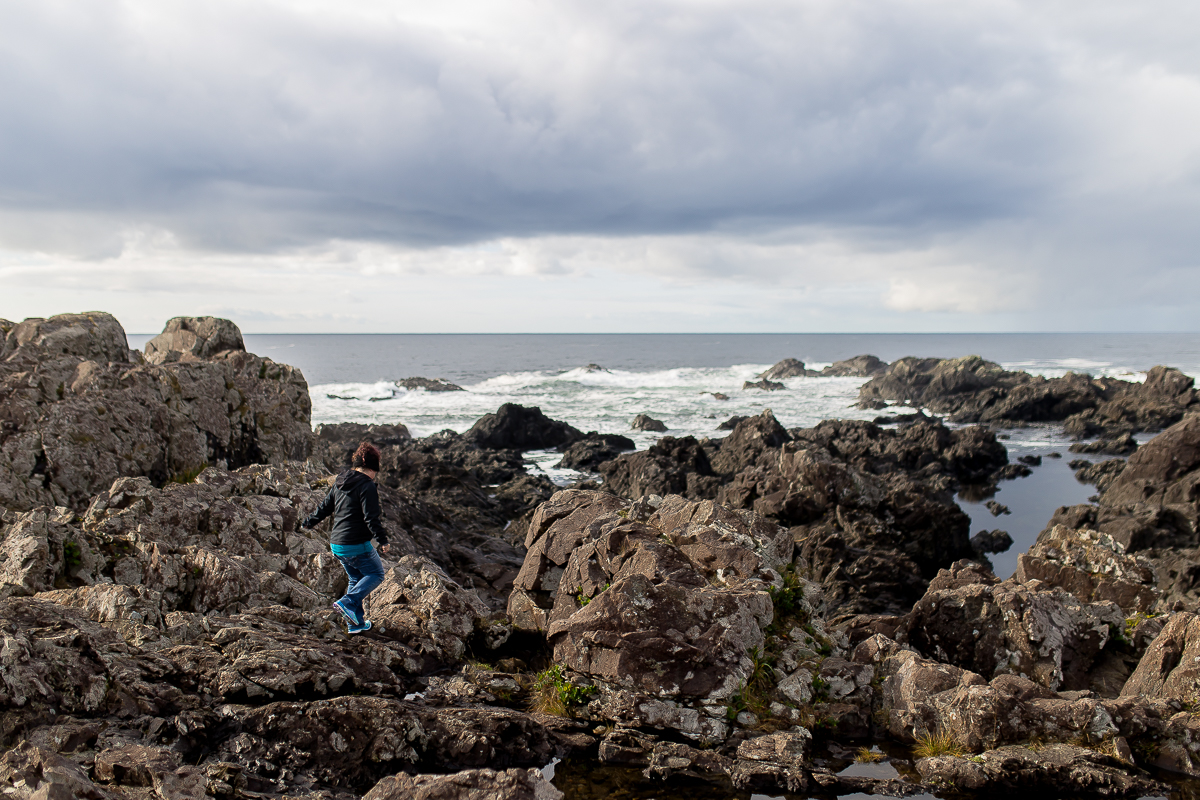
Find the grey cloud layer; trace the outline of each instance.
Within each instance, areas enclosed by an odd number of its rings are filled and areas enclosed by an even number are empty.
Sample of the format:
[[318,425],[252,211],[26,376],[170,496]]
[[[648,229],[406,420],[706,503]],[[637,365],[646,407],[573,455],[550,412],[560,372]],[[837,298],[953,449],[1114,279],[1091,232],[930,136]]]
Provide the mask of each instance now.
[[[559,233],[621,234],[770,229],[778,225],[854,226],[928,234],[1038,212],[1093,167],[1093,120],[1080,119],[1078,93],[1092,88],[1089,76],[1072,73],[1095,58],[1086,38],[1103,39],[1040,4],[895,2],[579,3],[462,6],[452,21],[422,19],[411,6],[380,4],[352,14],[335,5],[251,1],[182,2],[0,3],[0,116],[0,204],[11,213],[59,213],[99,220],[108,231],[129,223],[162,226],[198,248],[260,251],[335,238],[422,244]],[[84,248],[97,246],[87,224],[47,226]],[[39,225],[5,224],[8,240],[36,247]],[[1118,53],[1135,73],[1141,53]]]

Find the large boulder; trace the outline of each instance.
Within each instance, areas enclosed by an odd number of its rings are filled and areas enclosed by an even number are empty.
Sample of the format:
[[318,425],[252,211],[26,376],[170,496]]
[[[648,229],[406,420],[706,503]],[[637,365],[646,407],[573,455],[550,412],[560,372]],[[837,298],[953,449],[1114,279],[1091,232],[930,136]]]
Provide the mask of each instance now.
[[808,370],[803,362],[793,358],[785,358],[758,376],[759,379],[765,379],[769,381],[778,381],[790,378],[816,376],[822,373],[812,370]]
[[600,492],[562,491],[538,509],[528,533],[529,552],[509,602],[509,614],[517,628],[545,632],[556,662],[607,686],[668,701],[725,703],[751,670],[750,651],[764,647],[765,629],[774,617],[771,588],[780,582],[778,570],[790,562],[792,544],[787,532],[751,514],[733,512],[709,502],[692,503],[676,496],[665,498],[657,508],[630,504]]
[[1174,614],[1149,647],[1121,692],[1122,696],[1158,698],[1193,704],[1200,698],[1200,616],[1188,613]]
[[227,352],[243,352],[245,348],[241,332],[235,324],[228,320],[214,317],[177,317],[168,321],[162,333],[147,342],[144,348],[146,360],[155,365],[175,361],[207,360]]
[[1145,559],[1126,553],[1125,547],[1108,535],[1093,531],[1072,529],[1057,525],[1041,533],[1033,547],[1026,553],[1020,554],[1014,580],[1020,584],[1038,580],[1042,586],[1063,588],[1084,603],[1112,601],[1128,614],[1152,611],[1159,598],[1153,569]]
[[504,403],[495,414],[488,414],[481,418],[463,435],[465,439],[486,448],[527,450],[550,449],[565,445],[583,438],[583,434],[569,424],[549,419],[536,407],[526,407],[511,403]]
[[[86,314],[27,321],[13,327],[5,338],[0,378],[0,506],[23,511],[42,505],[80,508],[120,476],[145,476],[160,485],[171,480],[188,480],[210,464],[230,468],[306,457],[310,447],[310,404],[305,380],[298,370],[234,349],[225,349],[205,358],[190,352],[186,358],[155,365],[132,359],[119,323],[107,314]],[[213,342],[229,338],[215,329]],[[227,332],[233,323],[211,324]],[[208,345],[198,344],[199,352],[206,353]],[[174,333],[194,335],[181,328]]]
[[563,456],[557,467],[580,470],[596,470],[600,464],[612,460],[622,453],[635,450],[636,446],[632,439],[618,434],[601,434],[590,431],[584,438],[563,448]]
[[943,571],[930,583],[929,591],[914,607],[902,627],[901,636],[918,651],[937,660],[979,673],[987,679],[1004,674],[1023,675],[1050,689],[1087,689],[1089,670],[1109,640],[1111,630],[1122,627],[1126,616],[1114,602],[1084,602],[1060,589],[1036,590],[1011,580],[1001,582],[972,562],[962,561]]
[[885,371],[889,365],[873,355],[864,354],[840,361],[835,362],[821,371],[821,375],[833,377],[872,377]]

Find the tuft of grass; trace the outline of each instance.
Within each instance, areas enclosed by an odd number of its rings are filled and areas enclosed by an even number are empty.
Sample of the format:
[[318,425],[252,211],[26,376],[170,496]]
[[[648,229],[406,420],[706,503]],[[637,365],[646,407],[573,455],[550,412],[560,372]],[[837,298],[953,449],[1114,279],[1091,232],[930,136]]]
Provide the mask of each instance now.
[[183,471],[175,474],[168,479],[168,483],[183,484],[191,484],[208,466],[208,464],[204,464]]
[[570,716],[571,708],[582,704],[596,691],[594,686],[585,686],[574,684],[563,673],[560,665],[552,665],[535,676],[530,692],[530,711],[558,716]]
[[965,757],[968,753],[965,747],[949,733],[944,731],[938,731],[918,735],[912,753],[918,758],[925,758],[945,756]]
[[788,565],[782,573],[782,587],[768,587],[775,611],[775,617],[779,619],[793,615],[803,608],[802,603],[804,596],[803,586],[792,565]]
[[855,763],[876,763],[887,759],[885,754],[867,747],[860,747],[855,754]]

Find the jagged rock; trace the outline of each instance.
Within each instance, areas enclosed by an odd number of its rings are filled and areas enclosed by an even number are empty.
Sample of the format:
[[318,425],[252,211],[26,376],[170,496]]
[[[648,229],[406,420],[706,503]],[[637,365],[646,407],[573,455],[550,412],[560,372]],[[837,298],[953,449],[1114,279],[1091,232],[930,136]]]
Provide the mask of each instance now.
[[245,351],[242,335],[237,326],[229,320],[213,317],[177,317],[168,321],[162,333],[147,342],[144,348],[146,360],[154,365],[177,361],[207,360],[229,351]]
[[1137,450],[1138,444],[1128,432],[1114,439],[1101,439],[1088,443],[1073,443],[1068,449],[1073,453],[1096,454],[1119,456],[1129,455]]
[[760,415],[743,419],[735,427],[732,433],[721,442],[720,448],[711,461],[713,469],[718,473],[731,475],[755,463],[764,451],[776,448],[792,438],[789,434],[777,421],[770,409],[766,409]]
[[1122,690],[1122,696],[1129,696],[1171,699],[1186,703],[1195,703],[1200,686],[1200,617],[1186,613],[1173,614],[1159,634],[1149,646],[1133,674]]
[[802,728],[796,731],[780,732],[750,739],[740,743],[736,752],[736,759],[730,771],[731,781],[736,788],[772,791],[800,792],[807,788],[809,776],[804,767],[812,737],[808,730]]
[[481,418],[463,435],[464,439],[486,448],[527,450],[550,449],[565,445],[583,438],[582,433],[566,423],[551,420],[535,407],[525,407],[511,403],[504,403],[495,414],[488,414]]
[[0,786],[7,784],[5,794],[21,800],[106,800],[115,797],[112,793],[93,783],[84,767],[50,750],[22,742],[5,753],[0,759]]
[[900,635],[920,652],[944,662],[975,671],[987,678],[1003,674],[1025,675],[1051,690],[1087,688],[1087,672],[1109,640],[1110,628],[1123,625],[1125,617],[1115,602],[1084,603],[1061,589],[1035,590],[1011,580],[1001,582],[972,562],[962,561],[943,571],[931,582],[927,595],[914,606]]
[[970,539],[972,548],[979,554],[1000,553],[1005,552],[1013,545],[1013,539],[1007,531],[997,530],[981,531]]
[[462,588],[428,559],[407,555],[388,571],[384,581],[369,598],[368,615],[389,637],[398,639],[408,647],[443,663],[454,663],[463,659],[469,642],[478,630],[493,629],[495,634],[487,644],[494,649],[506,641],[510,630],[505,624],[489,620],[490,610],[475,594]]
[[1005,514],[1012,514],[1008,507],[994,500],[989,500],[985,505],[985,506],[993,516],[999,516]]
[[1070,461],[1068,466],[1075,471],[1076,478],[1081,482],[1095,485],[1099,491],[1104,492],[1112,485],[1127,466],[1126,462],[1122,459],[1113,459],[1102,462],[1091,462],[1084,459],[1079,459]]
[[846,377],[872,377],[885,371],[889,365],[872,355],[860,355],[849,359],[835,362],[821,371],[821,375],[825,376]]
[[564,794],[547,781],[539,769],[511,769],[500,771],[485,768],[468,770],[448,775],[434,774],[413,775],[401,774],[384,778],[364,796],[363,800],[562,800]]
[[634,498],[650,494],[680,494],[696,499],[715,496],[721,481],[712,468],[709,453],[716,454],[716,448],[706,441],[702,443],[690,436],[678,439],[665,435],[647,450],[624,454],[599,466],[599,471],[604,478],[605,487],[623,497]]
[[[308,387],[298,370],[231,348],[204,357],[191,355],[174,362],[159,364],[131,362],[122,327],[109,315],[96,313],[29,320],[10,329],[5,340],[0,368],[0,406],[6,423],[0,431],[0,506],[23,511],[39,505],[81,507],[120,476],[146,476],[159,485],[172,479],[188,480],[207,465],[223,464],[230,468],[306,457],[310,444]],[[203,341],[229,344],[222,333]],[[199,352],[208,353],[209,344],[200,344]]]
[[758,376],[759,380],[772,381],[780,381],[788,378],[818,376],[823,373],[806,369],[804,362],[791,358],[785,358]]
[[721,423],[717,426],[717,430],[728,430],[732,431],[740,423],[749,418],[744,415],[734,415],[727,420]]
[[1151,611],[1160,596],[1154,587],[1155,577],[1152,567],[1144,560],[1127,554],[1125,547],[1108,535],[1093,531],[1073,529],[1057,525],[1040,534],[1033,547],[1026,553],[1019,555],[1014,581],[1025,584],[1036,580],[1043,586],[1060,588],[1069,592],[1082,602],[1113,602],[1129,614]]
[[601,434],[590,431],[584,438],[569,445],[563,451],[563,457],[557,466],[563,468],[581,470],[596,470],[602,463],[612,460],[622,453],[635,450],[636,446],[632,439],[618,434]]
[[509,602],[509,614],[517,628],[545,632],[556,662],[617,690],[651,695],[665,708],[655,712],[639,701],[642,710],[629,712],[660,717],[657,725],[680,728],[700,723],[695,710],[681,709],[674,720],[671,701],[727,700],[751,666],[747,651],[763,645],[763,630],[774,618],[769,588],[779,578],[775,569],[790,561],[792,544],[786,531],[746,513],[738,514],[709,502],[693,503],[678,497],[666,497],[647,518],[637,518],[642,512],[609,495],[575,490],[560,492],[538,509],[528,535],[529,552]]
[[1114,483],[1104,494],[1102,502],[1107,505],[1153,502],[1164,505],[1185,502],[1196,495],[1190,493],[1193,486],[1200,482],[1200,414],[1191,416],[1144,444],[1129,458],[1125,469]]
[[1019,462],[1031,467],[1041,466],[1042,461],[1042,455],[1025,455],[1018,458]]
[[411,391],[418,390],[423,390],[432,392],[465,391],[463,388],[442,378],[432,379],[421,377],[408,377],[394,382],[397,387],[406,389]]
[[1008,463],[1007,449],[996,438],[995,434],[983,427],[973,426],[951,430],[938,421],[918,422],[894,430],[881,428],[875,423],[853,420],[826,420],[811,429],[791,429],[793,439],[811,442],[828,450],[833,457],[847,462],[869,473],[886,474],[900,471],[925,472],[944,472],[965,483],[986,484],[994,481],[997,472]]
[[664,432],[668,430],[667,426],[664,423],[645,414],[638,414],[631,423],[631,429],[653,432]]
[[765,391],[776,391],[786,389],[783,383],[764,378],[754,382],[750,381],[743,382],[742,390],[757,389]]
[[1178,421],[1197,401],[1191,379],[1171,368],[1154,367],[1143,384],[1069,373],[1061,378],[1048,379],[1019,372],[1010,372],[977,356],[954,359],[903,358],[890,365],[887,371],[874,377],[860,389],[860,407],[876,407],[879,401],[902,402],[950,415],[951,421],[1011,424],[1020,422],[1063,421],[1067,432],[1080,438],[1101,433],[1112,435],[1163,428]]
[[1026,747],[1010,746],[986,752],[976,758],[942,756],[917,760],[916,767],[923,780],[932,788],[987,795],[1020,792],[1035,796],[1068,796],[1085,789],[1089,796],[1135,798],[1167,793],[1166,785],[1146,777],[1130,775],[1124,762],[1111,755],[1105,755],[1092,749],[1064,744],[1054,744],[1034,750]]

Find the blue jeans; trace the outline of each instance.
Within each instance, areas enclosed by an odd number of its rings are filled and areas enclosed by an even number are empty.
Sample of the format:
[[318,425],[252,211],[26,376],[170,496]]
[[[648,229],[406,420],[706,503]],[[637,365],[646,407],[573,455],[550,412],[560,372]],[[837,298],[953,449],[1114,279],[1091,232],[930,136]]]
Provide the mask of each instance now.
[[370,552],[355,556],[336,556],[343,567],[349,579],[349,584],[345,595],[341,598],[360,619],[365,619],[363,601],[384,580],[385,572],[378,554],[373,548]]

